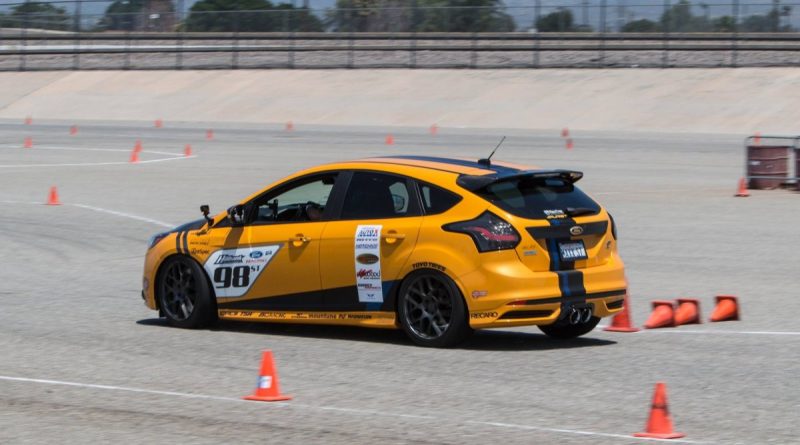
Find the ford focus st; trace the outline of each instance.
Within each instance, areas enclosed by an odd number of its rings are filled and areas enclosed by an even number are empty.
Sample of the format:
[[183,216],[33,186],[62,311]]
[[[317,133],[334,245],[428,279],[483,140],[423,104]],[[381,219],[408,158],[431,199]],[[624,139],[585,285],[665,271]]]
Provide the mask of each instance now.
[[148,307],[159,311],[174,326],[190,328],[207,326],[218,319],[252,321],[330,324],[402,329],[415,343],[426,346],[452,346],[465,339],[474,329],[537,325],[547,336],[571,339],[590,332],[601,319],[621,311],[626,290],[623,261],[618,256],[614,218],[575,185],[583,173],[566,170],[546,170],[482,159],[477,161],[419,156],[395,156],[331,164],[304,170],[269,186],[212,218],[203,205],[204,218],[152,237],[145,261],[142,295]]

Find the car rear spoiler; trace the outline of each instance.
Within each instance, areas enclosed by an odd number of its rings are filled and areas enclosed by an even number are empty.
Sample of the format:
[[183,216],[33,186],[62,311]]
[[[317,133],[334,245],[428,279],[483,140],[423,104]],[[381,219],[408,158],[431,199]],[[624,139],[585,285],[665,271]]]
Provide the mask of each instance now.
[[525,177],[530,178],[544,179],[551,178],[559,178],[572,184],[580,180],[583,176],[582,172],[570,170],[528,170],[507,174],[471,175],[462,175],[458,177],[457,182],[458,185],[470,191],[474,192],[494,183]]

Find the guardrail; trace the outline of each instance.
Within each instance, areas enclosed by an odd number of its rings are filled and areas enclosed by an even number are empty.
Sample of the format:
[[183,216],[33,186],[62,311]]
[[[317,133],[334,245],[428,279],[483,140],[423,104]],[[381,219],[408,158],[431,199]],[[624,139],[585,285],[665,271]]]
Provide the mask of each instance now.
[[572,67],[576,68],[794,66],[800,65],[800,33],[528,33],[524,32],[492,33],[347,33],[323,32],[294,33],[178,32],[73,32],[24,29],[16,30],[0,30],[0,70],[85,69],[345,68],[541,68]]

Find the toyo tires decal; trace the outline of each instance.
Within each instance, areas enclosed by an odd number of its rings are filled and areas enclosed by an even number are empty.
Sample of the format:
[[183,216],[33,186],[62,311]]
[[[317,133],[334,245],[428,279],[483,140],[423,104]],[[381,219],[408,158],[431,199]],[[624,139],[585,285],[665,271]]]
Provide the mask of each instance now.
[[366,303],[383,303],[383,297],[380,258],[380,237],[382,225],[359,225],[356,230],[355,241],[355,266],[356,282],[359,302]]
[[218,250],[212,253],[203,266],[211,279],[217,298],[226,298],[241,297],[247,292],[258,277],[268,265],[280,249],[281,244]]

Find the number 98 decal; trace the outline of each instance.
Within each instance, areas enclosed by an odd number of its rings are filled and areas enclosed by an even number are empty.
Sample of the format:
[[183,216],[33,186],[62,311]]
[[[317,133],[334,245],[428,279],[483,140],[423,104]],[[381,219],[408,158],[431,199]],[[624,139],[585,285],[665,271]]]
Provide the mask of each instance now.
[[260,274],[268,265],[280,248],[280,244],[272,245],[219,250],[212,253],[204,264],[204,268],[211,278],[217,297],[222,298],[240,297],[246,293]]

